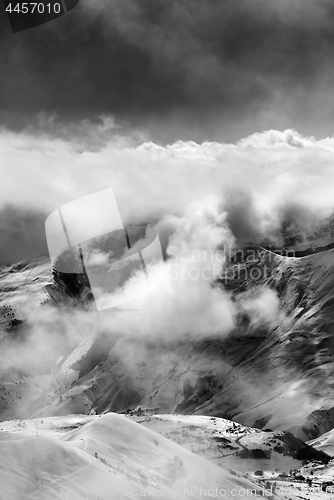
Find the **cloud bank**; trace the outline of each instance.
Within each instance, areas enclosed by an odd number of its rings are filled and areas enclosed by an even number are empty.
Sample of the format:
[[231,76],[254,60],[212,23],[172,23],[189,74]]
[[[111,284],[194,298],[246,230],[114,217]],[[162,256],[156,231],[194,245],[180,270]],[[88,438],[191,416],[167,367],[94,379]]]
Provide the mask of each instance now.
[[[334,208],[334,172],[333,167],[334,139],[329,138],[321,140],[305,137],[293,130],[279,131],[272,130],[247,137],[234,144],[211,142],[198,143],[179,141],[165,147],[138,140],[138,135],[125,134],[114,125],[105,123],[95,126],[84,123],[76,134],[71,130],[71,140],[59,136],[30,130],[18,134],[4,129],[0,133],[0,204],[1,216],[0,263],[4,264],[46,251],[43,219],[54,210],[66,203],[91,193],[113,187],[124,224],[157,223],[165,250],[169,239],[190,205],[203,202],[210,212],[210,199],[214,199],[220,214],[237,243],[269,241],[279,245],[283,224],[303,232],[311,231],[320,221],[331,214]],[[204,227],[201,240],[207,238]],[[84,129],[86,134],[79,134]]]

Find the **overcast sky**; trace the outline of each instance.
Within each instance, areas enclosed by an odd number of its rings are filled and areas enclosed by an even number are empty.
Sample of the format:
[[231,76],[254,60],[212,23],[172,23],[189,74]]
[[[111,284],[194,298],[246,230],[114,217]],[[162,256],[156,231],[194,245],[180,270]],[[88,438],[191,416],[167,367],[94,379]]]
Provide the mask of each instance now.
[[278,236],[282,224],[292,217],[306,232],[317,221],[330,214],[334,207],[333,181],[334,145],[334,124],[334,0],[82,0],[71,12],[51,22],[13,35],[2,2],[0,13],[0,265],[46,252],[44,221],[51,212],[65,203],[99,190],[113,187],[125,222],[159,222],[170,216],[181,217],[194,210],[192,203],[209,206],[212,195],[234,238],[239,241]]
[[84,119],[97,120],[101,114],[110,115],[130,127],[140,128],[161,144],[180,139],[234,141],[261,130],[295,128],[303,134],[319,137],[331,136],[334,131],[334,4],[331,0],[82,0],[78,6],[65,16],[37,28],[13,34],[1,2],[0,13],[0,117],[2,123],[17,130],[34,121],[39,113],[56,114],[60,122],[73,122]]

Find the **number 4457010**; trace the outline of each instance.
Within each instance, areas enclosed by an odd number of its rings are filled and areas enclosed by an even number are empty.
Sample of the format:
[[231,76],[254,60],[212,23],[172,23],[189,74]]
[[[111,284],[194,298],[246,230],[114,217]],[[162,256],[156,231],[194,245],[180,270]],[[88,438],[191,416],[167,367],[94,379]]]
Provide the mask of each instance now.
[[22,3],[17,3],[13,9],[11,2],[7,7],[6,11],[10,13],[37,13],[41,14],[46,13],[52,13],[59,14],[61,10],[61,6],[60,3],[49,4],[39,3],[29,3],[26,2]]

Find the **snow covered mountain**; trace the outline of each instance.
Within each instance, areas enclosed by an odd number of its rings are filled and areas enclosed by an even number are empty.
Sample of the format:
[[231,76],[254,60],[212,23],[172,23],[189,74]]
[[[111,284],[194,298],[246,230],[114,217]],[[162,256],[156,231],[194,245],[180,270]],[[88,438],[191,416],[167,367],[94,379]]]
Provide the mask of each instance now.
[[[177,470],[181,463],[191,464],[198,454],[222,487],[263,487],[275,484],[275,494],[279,496],[289,487],[289,498],[294,498],[294,488],[308,489],[312,468],[324,467],[323,482],[328,482],[332,471],[330,447],[323,441],[304,442],[332,429],[333,385],[332,339],[333,311],[333,250],[298,258],[277,255],[263,248],[251,246],[244,251],[242,259],[233,259],[214,285],[223,287],[236,305],[238,313],[233,331],[228,335],[194,339],[191,335],[179,339],[145,338],[114,331],[112,336],[96,314],[85,316],[90,299],[85,282],[72,276],[52,275],[47,261],[37,261],[3,268],[0,272],[2,315],[0,408],[2,424],[1,436],[4,457],[2,481],[6,486],[4,498],[75,498],[83,494],[85,487],[91,497],[104,498],[104,492],[113,491],[121,498],[132,498],[128,488],[136,488],[138,482],[158,497],[157,488],[169,487],[178,495]],[[165,458],[160,471],[151,467],[154,454],[150,448],[141,468],[133,469],[134,452],[126,438],[134,433],[143,439],[139,448],[148,448],[142,428],[148,426],[151,437],[160,434],[167,439],[163,442],[171,452],[159,451]],[[266,307],[274,307],[266,295],[274,299],[275,313],[261,318],[253,313],[257,302],[265,301]],[[59,458],[59,466],[46,468],[49,454]],[[299,472],[306,462],[311,463],[309,474]],[[113,439],[115,426],[126,430]],[[189,478],[181,487],[189,488],[194,480]],[[201,477],[200,485],[213,484]],[[170,485],[169,472],[177,483]],[[106,489],[97,488],[96,484],[106,484]],[[124,462],[123,472],[116,469]]]
[[[221,278],[222,284],[240,306],[236,327],[229,336],[220,338],[165,340],[151,341],[129,335],[125,337],[120,334],[109,335],[103,331],[88,332],[69,348],[66,343],[62,346],[58,334],[56,358],[45,368],[45,352],[38,353],[38,375],[50,376],[49,383],[39,398],[35,398],[24,416],[58,415],[79,412],[125,411],[140,405],[160,408],[165,412],[204,414],[237,420],[245,425],[276,430],[290,429],[301,437],[297,429],[313,411],[333,408],[332,394],[333,368],[331,356],[331,330],[334,320],[332,310],[333,293],[332,262],[334,254],[332,250],[300,258],[283,257],[258,248],[253,260],[240,263],[230,263],[230,269],[238,268],[238,275],[232,279]],[[279,316],[271,323],[258,324],[252,320],[252,311],[242,309],[243,299],[260,294],[261,287],[273,290],[277,295],[279,303]],[[23,298],[26,291],[45,299],[44,285],[52,281],[44,264],[35,267],[30,279],[22,286]],[[65,307],[62,298],[66,286],[56,281],[53,285],[47,285],[47,289],[52,289],[52,301],[58,300],[58,306]],[[10,295],[6,294],[6,305],[11,305],[20,321],[17,291]],[[2,342],[17,342],[19,328],[13,323]],[[21,277],[21,271],[4,274],[7,286]],[[3,410],[11,417],[20,416],[14,409],[7,413],[13,403],[9,402]],[[259,279],[245,279],[243,272],[252,277],[252,268],[259,274]],[[317,437],[306,433],[306,438]]]
[[330,459],[326,454],[300,442],[284,439],[283,433],[270,433],[264,439],[264,433],[254,429],[248,429],[229,421],[208,417],[173,415],[162,415],[142,418],[109,413],[97,416],[74,415],[2,422],[0,431],[1,493],[3,498],[18,500],[25,498],[38,499],[64,499],[95,498],[100,500],[111,498],[129,499],[140,496],[156,498],[167,496],[178,498],[242,498],[249,495],[255,498],[283,498],[287,487],[294,490],[296,480],[301,481],[301,476],[296,477],[284,472],[287,467],[301,467],[300,460],[292,457],[296,450],[314,460],[307,465],[310,474],[311,467],[327,471],[326,480],[332,465],[327,465]]
[[[15,346],[29,335],[31,316],[29,297],[33,296],[35,301],[57,303],[56,309],[69,307],[67,302],[76,291],[68,292],[69,282],[53,281],[46,262],[17,269],[2,270],[3,306],[11,306],[16,318],[5,328],[1,342],[7,354],[2,376],[2,415],[6,418],[95,412],[114,411],[126,411],[139,405],[145,407],[159,407],[164,412],[203,414],[233,419],[245,425],[276,430],[290,429],[297,436],[308,439],[317,437],[316,433],[302,435],[300,429],[308,415],[317,410],[328,410],[334,406],[331,388],[333,383],[333,365],[331,355],[333,315],[333,279],[332,274],[334,250],[299,258],[279,256],[257,247],[253,259],[238,263],[231,262],[229,270],[238,269],[238,275],[227,281],[223,275],[220,281],[240,307],[235,328],[229,336],[220,338],[164,340],[159,336],[156,341],[115,333],[111,336],[102,329],[89,330],[77,338],[73,336],[69,345],[66,334],[59,334],[58,318],[52,322],[47,344],[40,342],[30,365],[26,355],[19,366],[17,358],[10,365],[10,356],[17,351]],[[280,314],[274,321],[260,324],[253,321],[252,311],[242,308],[246,296],[257,296],[264,287],[277,293]],[[9,388],[13,381],[21,382],[22,390]],[[250,279],[253,268],[259,274],[258,279]],[[45,286],[53,294],[51,299],[45,291]],[[19,407],[26,408],[18,411],[17,398],[21,398]],[[35,394],[41,382],[40,395]],[[50,349],[54,341],[57,349]]]
[[[125,499],[143,495],[157,498],[166,495],[176,498],[201,498],[201,491],[221,491],[228,498],[234,488],[251,490],[260,497],[262,488],[245,477],[237,477],[154,432],[135,423],[126,417],[115,414],[108,414],[100,417],[73,416],[31,421],[18,421],[3,423],[0,442],[1,480],[1,494],[3,498],[18,500],[29,498],[42,500],[61,499],[75,500],[84,498],[105,499],[114,498]],[[212,498],[219,498],[219,494],[212,493]]]

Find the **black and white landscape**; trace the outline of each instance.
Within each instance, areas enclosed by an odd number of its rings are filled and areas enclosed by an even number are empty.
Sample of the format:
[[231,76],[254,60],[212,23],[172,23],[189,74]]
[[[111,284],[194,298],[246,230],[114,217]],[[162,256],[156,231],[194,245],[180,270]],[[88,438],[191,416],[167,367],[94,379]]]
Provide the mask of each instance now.
[[[267,498],[325,500],[334,493],[334,150],[333,67],[334,23],[332,2],[292,0],[183,0],[81,0],[72,11],[43,25],[13,34],[1,3],[0,24],[0,500],[98,500],[148,498]],[[91,219],[83,209],[70,212],[76,223],[66,226],[69,204],[112,189],[118,217],[96,204]],[[79,226],[92,234],[112,216],[118,218],[118,230],[72,243],[71,238]],[[55,212],[61,220],[59,253],[50,260],[50,228],[44,221]],[[112,284],[125,300],[115,307],[99,307],[96,294]],[[163,259],[154,259],[145,249],[157,233]],[[93,287],[91,278],[95,271],[99,279]],[[145,273],[145,288],[139,275]]]

